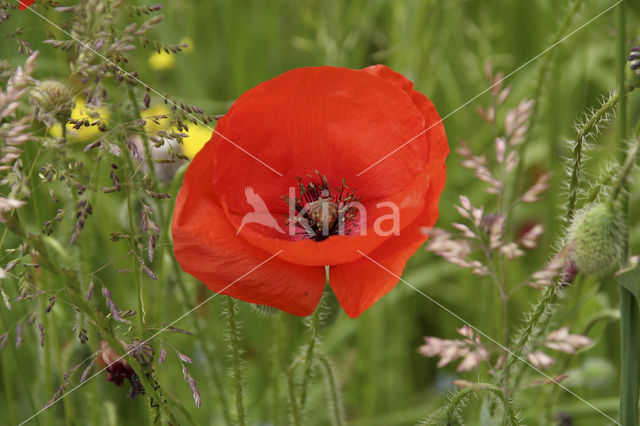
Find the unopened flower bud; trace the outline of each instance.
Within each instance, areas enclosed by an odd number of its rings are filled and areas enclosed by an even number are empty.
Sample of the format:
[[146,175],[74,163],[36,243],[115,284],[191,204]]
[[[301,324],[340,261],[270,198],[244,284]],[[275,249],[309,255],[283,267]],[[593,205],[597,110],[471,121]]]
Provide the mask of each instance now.
[[47,80],[39,82],[31,92],[30,97],[31,104],[35,107],[35,112],[38,119],[49,125],[52,118],[64,119],[70,115],[72,104],[72,93],[68,86],[63,83],[53,80]]
[[618,270],[624,255],[624,238],[627,232],[626,224],[622,214],[612,205],[607,203],[596,203],[578,213],[569,230],[569,243],[571,247],[571,258],[580,271],[589,274],[603,275]]

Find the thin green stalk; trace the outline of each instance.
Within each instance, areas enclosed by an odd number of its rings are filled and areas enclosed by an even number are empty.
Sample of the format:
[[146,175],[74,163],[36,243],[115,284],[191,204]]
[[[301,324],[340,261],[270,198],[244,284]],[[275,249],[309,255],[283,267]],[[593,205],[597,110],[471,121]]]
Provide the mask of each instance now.
[[272,424],[277,425],[281,423],[281,409],[280,405],[281,401],[280,390],[280,377],[282,365],[282,354],[284,327],[284,314],[279,314],[272,323],[273,329],[273,339],[274,343],[273,347],[272,384]]
[[[15,425],[16,413],[13,402],[15,397],[14,394],[14,387],[12,383],[10,378],[13,376],[13,372],[10,371],[8,363],[9,357],[7,350],[3,355],[1,363],[2,365],[2,372],[5,396],[7,401],[7,411],[9,419],[12,425]],[[11,346],[11,341],[6,344]],[[5,325],[3,317],[3,327]]]
[[[54,314],[50,314],[50,322],[51,326],[48,331],[50,335],[49,340],[52,344],[52,349],[54,354],[54,358],[58,369],[60,369],[59,374],[61,378],[65,372],[63,367],[62,352],[59,341],[58,331],[59,327]],[[72,401],[68,398],[63,398],[62,403],[64,411],[64,417],[65,424],[69,426],[73,424],[73,420],[75,417],[71,403]]]
[[292,422],[294,426],[301,426],[301,416],[297,401],[296,400],[295,373],[296,368],[300,362],[306,358],[304,354],[297,357],[292,363],[288,370],[287,380],[288,384],[289,397],[290,409],[292,418]]
[[129,245],[131,250],[134,250],[135,254],[132,258],[132,266],[137,297],[138,313],[138,317],[140,328],[140,335],[143,336],[145,327],[145,311],[144,309],[141,268],[139,262],[139,254],[135,235],[135,231],[131,198],[131,193],[129,177],[129,167],[130,163],[129,154],[123,134],[122,143],[123,169],[124,187],[126,197],[127,209],[127,213],[129,225]]
[[634,296],[622,286],[620,286],[621,337],[622,344],[621,351],[621,360],[622,364],[621,375],[621,381],[620,410],[619,417],[620,423],[626,426],[636,426],[638,418],[638,380],[640,372],[638,362],[640,355],[640,330],[638,326],[640,319],[638,303]]
[[520,334],[512,355],[507,355],[507,370],[511,369],[515,361],[520,358],[531,337],[546,313],[548,313],[548,308],[554,301],[561,284],[559,281],[554,281],[546,287],[543,294],[536,303],[533,311],[528,319],[525,327]]
[[[150,174],[154,183],[158,182],[152,157],[151,157],[149,141],[145,130],[142,127],[141,131],[141,135],[143,142],[143,146],[147,167]],[[142,121],[142,118],[138,102],[136,97],[132,86],[128,85],[127,87],[129,98],[133,107],[135,118]]]
[[636,140],[629,148],[626,154],[627,155],[620,172],[618,175],[618,178],[614,184],[612,192],[611,201],[616,201],[616,200],[622,191],[624,193],[623,189],[626,189],[628,185],[628,179],[630,174],[634,167],[638,157],[639,149],[640,142]]
[[[637,301],[631,292],[624,287],[620,285],[621,339],[621,388],[619,420],[624,426],[638,426],[638,393],[640,381],[640,371],[639,367],[640,353],[640,308]],[[621,94],[618,109],[618,115],[617,143],[624,157],[625,140],[627,133],[627,98],[625,90],[626,50],[626,6],[624,0],[618,5],[617,40],[617,70],[619,91]],[[627,190],[628,182],[624,178],[624,183],[620,185],[623,190],[623,211],[628,215],[628,201]],[[628,234],[625,239],[625,257],[628,251]]]
[[316,356],[325,370],[325,377],[327,381],[327,391],[330,402],[333,409],[333,420],[334,426],[341,426],[345,424],[344,417],[344,409],[342,405],[342,398],[341,400],[339,389],[333,368],[329,360],[322,354],[318,353]]
[[[308,324],[309,329],[311,333],[311,337],[306,350],[304,370],[303,377],[300,400],[301,409],[304,410],[304,408],[307,396],[309,383],[312,373],[312,369],[314,358],[314,351],[318,338],[318,331],[323,302],[322,297]],[[327,285],[329,281],[329,267],[326,267],[326,273]]]
[[226,316],[228,321],[230,346],[232,351],[233,367],[233,372],[238,423],[240,426],[244,426],[246,424],[243,400],[243,393],[242,374],[240,353],[239,340],[239,331],[236,319],[236,305],[234,300],[231,296],[227,296],[227,312]]
[[[24,374],[19,374],[21,382],[25,389],[30,408],[31,408],[32,412],[36,412],[36,409],[30,389],[28,385]],[[22,366],[20,362],[20,358],[17,353],[15,346],[10,340],[7,344],[7,346],[10,346],[10,350],[12,354],[17,367],[19,372],[25,371]],[[2,321],[3,328],[8,331],[8,326],[2,309],[0,309],[0,321]],[[35,420],[37,425],[39,425],[39,422],[36,416]]]
[[580,176],[582,167],[583,153],[585,148],[586,140],[599,123],[608,116],[606,115],[611,112],[619,101],[626,98],[627,90],[623,85],[621,89],[616,92],[611,94],[607,100],[600,108],[590,115],[586,122],[579,128],[573,150],[573,154],[569,192],[569,198],[567,210],[567,221],[570,222],[574,216],[579,190]]

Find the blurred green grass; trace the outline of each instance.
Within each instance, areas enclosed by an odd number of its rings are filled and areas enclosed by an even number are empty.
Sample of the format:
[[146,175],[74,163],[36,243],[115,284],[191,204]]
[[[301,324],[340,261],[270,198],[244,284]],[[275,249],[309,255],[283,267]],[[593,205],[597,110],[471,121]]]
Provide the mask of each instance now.
[[[193,52],[177,55],[174,68],[154,71],[147,62],[152,50],[139,49],[126,69],[137,71],[141,81],[184,102],[199,105],[210,114],[222,114],[235,98],[260,82],[300,66],[330,65],[358,68],[381,62],[410,78],[444,116],[486,88],[482,65],[490,58],[496,71],[510,72],[548,47],[569,2],[546,0],[527,2],[453,0],[351,1],[328,0],[274,1],[224,0],[196,2],[168,0],[163,3],[165,20],[155,31],[154,38],[175,44],[186,36],[193,41]],[[426,334],[450,339],[462,324],[402,283],[357,320],[349,320],[331,300],[332,323],[323,328],[323,347],[337,367],[349,420],[358,425],[412,425],[438,406],[456,374],[454,368],[436,369],[436,360],[421,357],[416,351]],[[554,173],[552,188],[541,204],[519,210],[514,219],[517,223],[542,222],[555,236],[561,228],[563,164],[559,157],[568,154],[566,139],[573,136],[572,123],[615,84],[613,16],[610,12],[557,47],[538,118],[524,156],[527,181],[533,171],[550,170]],[[0,359],[13,374],[2,379],[10,381],[17,401],[15,419],[24,419],[32,413],[23,381],[38,408],[50,398],[65,371],[89,352],[69,336],[76,315],[57,305],[46,330],[58,329],[60,358],[47,360],[48,354],[35,349],[38,333],[28,329],[17,365],[6,348]],[[407,280],[490,335],[500,336],[494,285],[451,266],[421,249],[411,260],[404,274]],[[185,405],[193,417],[202,424],[222,424],[212,384],[207,382],[207,367],[224,372],[228,366],[224,348],[221,302],[215,299],[196,313],[205,321],[207,336],[172,336],[172,344],[195,359],[192,370],[203,395],[203,408],[192,407],[190,389],[183,383],[176,357],[171,355],[158,374],[160,382]],[[440,227],[449,227],[458,217],[453,206],[460,194],[470,195],[477,204],[490,201],[470,171],[462,168],[454,147],[464,138],[479,152],[492,148],[493,131],[481,121],[474,109],[488,98],[483,96],[444,121],[451,148],[447,189],[442,196]],[[268,424],[272,401],[264,393],[274,381],[272,352],[276,319],[263,320],[243,304],[241,311],[245,348],[246,404],[252,424]],[[145,400],[127,401],[126,392],[105,381],[104,373],[68,397],[66,424],[134,424],[146,420]],[[97,204],[89,225],[77,246],[63,248],[85,274],[123,255],[123,247],[109,241],[109,231],[126,227],[122,207],[104,199]],[[36,78],[67,78],[66,55],[41,43],[48,33],[60,32],[29,12],[16,13],[0,27],[2,35],[21,25],[26,39],[41,52]],[[172,255],[166,240],[158,251],[161,281],[144,283],[149,317],[156,322],[169,322],[183,313],[183,305],[174,302],[179,293],[166,256]],[[561,323],[581,324],[588,312],[616,305],[617,297],[612,285],[601,290],[598,282],[586,280],[581,287],[570,289]],[[578,368],[592,358],[602,359],[618,369],[618,330],[615,324],[595,333],[601,339],[593,350],[576,358],[571,367]],[[131,266],[126,258],[97,273],[110,286],[119,307],[135,309],[129,276],[116,271]],[[615,374],[599,389],[585,381],[571,388],[613,416],[618,382]],[[511,104],[532,94],[540,61],[533,62],[505,82],[514,86]],[[282,314],[286,332],[281,343],[289,361],[307,339],[300,319]],[[547,237],[533,255],[508,267],[510,276],[523,276],[547,259],[556,240]],[[577,416],[575,424],[603,424],[603,418],[581,406],[573,397],[561,392],[556,406]],[[587,167],[593,174],[618,154],[607,131]],[[525,289],[510,303],[511,323],[518,325],[537,291]],[[313,424],[327,424],[322,382],[318,380],[312,388],[309,413],[320,413]],[[576,28],[613,3],[608,1],[587,1],[570,26]],[[64,424],[62,402],[40,416],[40,424]],[[215,342],[220,359],[206,359],[194,340]],[[20,63],[15,43],[6,39],[6,59]],[[201,290],[196,281],[182,275],[193,295]],[[631,118],[636,122],[640,103],[632,95]],[[4,312],[8,325],[19,319],[21,311]],[[54,377],[42,376],[42,364],[53,363]],[[636,23],[640,5],[631,4],[632,22]],[[61,15],[49,11],[50,20],[60,23]],[[90,340],[93,349],[100,338],[91,331]],[[638,213],[638,198],[633,196],[632,214]],[[6,413],[5,398],[0,397],[0,412]],[[189,319],[176,325],[191,330]],[[638,241],[639,230],[636,225],[631,241]],[[18,242],[10,237],[4,246],[12,247]],[[535,393],[530,406],[535,414]]]

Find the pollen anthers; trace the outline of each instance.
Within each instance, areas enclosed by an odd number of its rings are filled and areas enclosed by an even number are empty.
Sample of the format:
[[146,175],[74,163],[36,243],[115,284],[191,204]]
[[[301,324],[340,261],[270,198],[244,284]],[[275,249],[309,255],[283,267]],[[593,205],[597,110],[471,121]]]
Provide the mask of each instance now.
[[315,179],[304,186],[301,176],[297,178],[299,196],[292,200],[287,196],[282,197],[290,205],[290,215],[286,223],[296,225],[295,234],[316,241],[322,241],[333,235],[349,235],[357,225],[354,220],[357,214],[357,209],[354,204],[360,200],[355,195],[355,190],[350,190],[343,178],[340,185],[332,189],[326,176],[321,174],[316,170],[314,175],[307,174],[308,178]]

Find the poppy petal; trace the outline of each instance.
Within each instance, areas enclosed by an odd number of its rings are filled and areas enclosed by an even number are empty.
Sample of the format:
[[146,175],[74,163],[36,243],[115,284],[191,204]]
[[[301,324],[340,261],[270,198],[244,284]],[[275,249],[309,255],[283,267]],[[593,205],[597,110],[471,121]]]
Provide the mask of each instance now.
[[[410,225],[402,231],[400,235],[391,237],[382,245],[368,255],[371,259],[364,257],[350,263],[331,266],[330,271],[330,284],[340,304],[350,318],[357,317],[393,288],[399,282],[397,277],[401,276],[407,261],[426,240],[426,236],[420,231],[422,227],[429,227],[434,225],[438,216],[438,200],[445,181],[445,169],[443,165],[440,172],[435,174],[429,192],[432,202],[427,205],[421,215]],[[370,260],[372,259],[379,263],[383,268]]]
[[[214,153],[213,144],[207,144],[197,155],[186,172],[181,190],[177,198],[172,226],[175,255],[185,271],[203,282],[212,290],[252,303],[268,305],[292,314],[302,316],[313,313],[325,287],[325,268],[299,266],[275,257],[248,274],[254,268],[269,258],[270,254],[249,244],[235,234],[235,230],[227,220],[221,207],[217,202],[210,184],[211,168]],[[230,285],[246,273],[245,277]]]
[[[257,86],[239,97],[225,116],[219,121],[216,130],[225,137],[214,136],[218,151],[214,172],[215,189],[220,197],[225,196],[231,212],[242,215],[248,212],[243,195],[244,187],[251,186],[263,198],[270,211],[287,212],[287,206],[280,198],[288,193],[288,188],[297,184],[297,178],[318,172],[328,177],[332,186],[339,185],[343,178],[349,188],[357,188],[357,195],[365,201],[384,198],[404,190],[425,166],[428,160],[427,138],[421,137],[393,155],[393,161],[384,161],[362,175],[358,174],[424,129],[425,118],[406,94],[393,83],[361,71],[330,67],[312,67],[293,70]],[[262,161],[283,175],[279,176],[255,158]],[[234,142],[237,146],[228,142],[225,138]]]
[[429,142],[429,151],[430,161],[439,160],[444,160],[447,156],[449,152],[444,126],[440,117],[433,103],[423,94],[414,89],[414,84],[401,74],[383,65],[373,65],[362,70],[362,71],[388,81],[392,83],[405,92],[411,99],[414,104],[422,114],[425,119],[425,129],[428,129],[425,133]]

